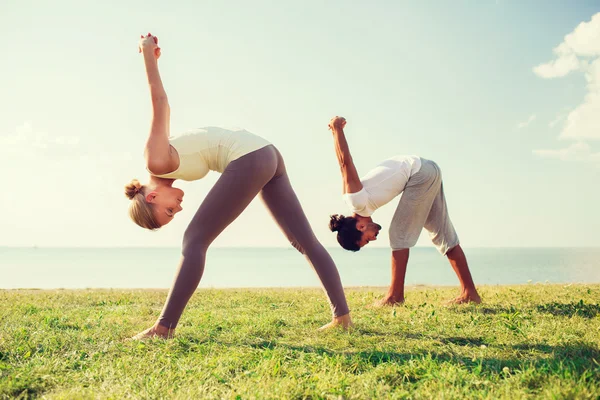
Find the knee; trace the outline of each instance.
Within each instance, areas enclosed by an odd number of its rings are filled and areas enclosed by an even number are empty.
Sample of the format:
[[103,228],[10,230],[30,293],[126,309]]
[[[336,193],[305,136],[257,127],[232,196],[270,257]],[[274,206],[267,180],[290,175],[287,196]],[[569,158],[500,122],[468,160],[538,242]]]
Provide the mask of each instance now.
[[295,240],[290,240],[290,244],[298,251],[305,256],[306,252],[303,246],[299,245],[301,244]]
[[209,243],[200,236],[202,235],[194,234],[192,231],[186,230],[183,240],[182,247],[182,254],[186,259],[195,260],[203,260],[209,245]]
[[398,228],[399,223],[393,218],[391,222],[390,221],[390,226],[388,232],[388,236],[391,241],[393,239],[391,238],[395,238],[399,235],[400,231]]
[[294,239],[289,239],[291,245],[303,255],[310,256],[314,254],[324,248],[315,236],[311,236],[313,237],[305,238],[301,241]]
[[206,249],[199,246],[187,246],[182,249],[182,252],[179,270],[179,274],[184,277],[187,286],[192,287],[194,291],[201,279],[203,274],[206,257]]
[[415,246],[419,236],[413,237],[406,234],[406,232],[399,228],[391,227],[389,231],[389,243],[393,250],[408,249]]
[[206,257],[206,249],[202,248],[198,246],[190,246],[182,248],[183,261],[185,265],[189,265],[193,267],[199,265],[203,265]]
[[447,248],[440,251],[441,252],[446,256],[450,258],[456,257],[456,256],[461,254],[462,252],[462,248],[461,250],[460,244],[452,244],[448,246],[447,247]]
[[390,243],[396,242],[399,241],[405,241],[405,236],[404,231],[397,226],[400,224],[392,222],[388,232],[388,236]]

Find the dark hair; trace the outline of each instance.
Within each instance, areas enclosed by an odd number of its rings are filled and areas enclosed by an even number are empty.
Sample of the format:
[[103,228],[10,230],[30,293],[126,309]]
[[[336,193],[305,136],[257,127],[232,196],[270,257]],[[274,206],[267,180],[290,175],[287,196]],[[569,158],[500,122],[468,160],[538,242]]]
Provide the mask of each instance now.
[[360,249],[359,243],[362,237],[362,232],[356,228],[357,219],[353,217],[347,217],[343,215],[334,214],[330,216],[329,228],[333,232],[337,232],[337,241],[344,249],[352,251],[359,251]]

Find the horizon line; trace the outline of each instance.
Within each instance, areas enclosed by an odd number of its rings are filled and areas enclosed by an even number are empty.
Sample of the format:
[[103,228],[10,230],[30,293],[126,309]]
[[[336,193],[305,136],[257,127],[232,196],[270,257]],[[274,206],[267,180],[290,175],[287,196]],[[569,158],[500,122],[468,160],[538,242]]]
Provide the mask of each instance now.
[[[0,245],[0,249],[180,249],[182,246],[126,246],[104,245],[97,246],[89,245],[76,246],[56,245],[47,246],[39,245]],[[466,249],[537,249],[571,249],[575,248],[584,249],[600,249],[600,246],[583,245],[563,246],[541,246],[537,245],[509,246],[460,246]],[[253,249],[280,249],[297,250],[291,246],[211,246],[212,249],[242,249],[246,250]],[[414,249],[430,249],[435,250],[436,247],[425,245],[411,247]],[[379,249],[385,249],[390,250],[390,246],[373,246],[364,250]],[[337,249],[341,250],[340,246],[323,246],[327,249]]]

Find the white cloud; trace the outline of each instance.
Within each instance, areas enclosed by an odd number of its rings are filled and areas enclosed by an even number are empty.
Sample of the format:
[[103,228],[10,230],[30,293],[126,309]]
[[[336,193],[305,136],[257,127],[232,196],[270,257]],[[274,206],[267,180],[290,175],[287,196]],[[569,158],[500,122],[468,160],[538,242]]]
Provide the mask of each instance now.
[[562,77],[566,75],[570,72],[579,69],[580,63],[575,54],[570,53],[568,54],[559,54],[555,48],[554,52],[558,55],[558,58],[547,63],[536,66],[533,70],[535,74],[543,78],[549,78]]
[[543,150],[534,150],[533,153],[544,158],[555,158],[564,161],[591,162],[600,165],[600,152],[593,153],[590,146],[586,143],[582,142],[576,142],[566,148],[555,150],[541,149]]
[[573,52],[581,56],[586,56],[591,57],[600,55],[600,13],[596,13],[589,22],[581,22],[574,30],[574,31],[565,36],[564,44],[569,48],[573,50]]
[[566,35],[562,43],[552,50],[557,57],[549,62],[538,65],[533,69],[536,74],[543,78],[552,78],[564,76],[571,72],[580,69],[587,64],[577,57],[596,57],[600,55],[600,12],[593,16],[589,22],[582,22],[570,33]]
[[548,126],[551,128],[553,128],[560,122],[564,119],[564,115],[559,115],[553,120],[549,122]]
[[537,115],[533,114],[529,116],[529,118],[525,121],[521,122],[517,124],[517,129],[521,129],[526,127],[530,125],[536,118],[536,116]]
[[[543,157],[551,157],[566,161],[577,161],[596,162],[600,161],[600,153],[592,153],[589,145],[582,140],[600,140],[600,13],[596,13],[589,22],[582,22],[570,33],[565,36],[563,41],[553,51],[556,56],[552,61],[536,66],[533,70],[537,75],[543,78],[551,78],[562,77],[573,71],[583,71],[587,84],[587,92],[581,104],[575,107],[566,117],[559,138],[576,141],[571,146],[557,150],[534,150],[534,154]],[[559,116],[548,124],[551,129],[562,120],[563,116]]]
[[79,138],[74,136],[61,136],[55,137],[47,134],[47,132],[34,130],[32,123],[27,121],[15,128],[14,133],[0,136],[0,146],[5,148],[7,150],[11,149],[12,150],[51,149],[59,147],[69,147],[71,148],[77,146],[79,142]]
[[13,133],[6,135],[0,135],[0,153],[6,153],[16,155],[23,158],[34,158],[43,155],[53,155],[57,157],[63,157],[71,152],[79,143],[79,138],[75,136],[54,136],[50,135],[46,132],[33,129],[32,123],[27,121],[21,125],[16,127]]
[[585,97],[583,102],[572,111],[568,115],[563,129],[560,138],[565,139],[600,139],[600,57],[593,62],[588,67],[585,75],[587,82],[587,86],[588,92]]

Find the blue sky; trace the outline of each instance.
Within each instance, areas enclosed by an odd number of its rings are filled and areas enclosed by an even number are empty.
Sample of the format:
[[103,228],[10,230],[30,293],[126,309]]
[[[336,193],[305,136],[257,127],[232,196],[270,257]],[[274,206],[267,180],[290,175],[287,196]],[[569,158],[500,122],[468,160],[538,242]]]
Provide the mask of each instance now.
[[[4,214],[0,246],[179,246],[185,226],[218,176],[215,172],[202,181],[179,184],[187,192],[183,211],[173,223],[158,232],[146,232],[129,221],[123,187],[132,177],[146,179],[142,153],[149,126],[150,106],[142,59],[137,52],[138,35],[149,32],[158,35],[163,54],[159,64],[172,109],[172,133],[207,125],[243,127],[271,140],[283,153],[291,180],[318,237],[329,247],[337,244],[327,228],[328,214],[347,212],[340,193],[342,186],[327,121],[336,114],[348,119],[347,135],[360,175],[388,156],[413,153],[435,160],[442,168],[450,214],[464,246],[596,246],[600,215],[600,128],[600,3],[587,1],[569,2],[446,1],[440,2],[312,2],[126,2],[107,1],[100,4],[58,0],[54,2],[3,2],[0,6],[0,33],[3,37],[0,109],[0,150],[4,187],[0,200]],[[216,240],[215,246],[286,246],[285,240],[258,199]],[[396,205],[394,201],[377,212],[375,220],[387,228]],[[422,235],[418,245],[430,245],[426,234]],[[388,239],[384,236],[377,244],[385,247]]]

